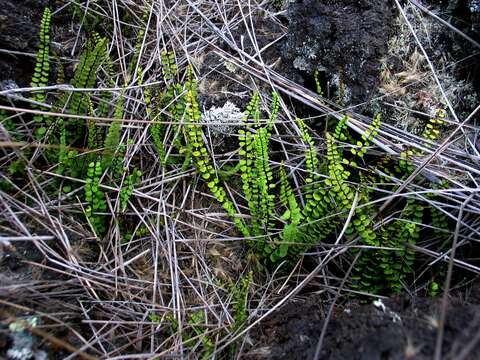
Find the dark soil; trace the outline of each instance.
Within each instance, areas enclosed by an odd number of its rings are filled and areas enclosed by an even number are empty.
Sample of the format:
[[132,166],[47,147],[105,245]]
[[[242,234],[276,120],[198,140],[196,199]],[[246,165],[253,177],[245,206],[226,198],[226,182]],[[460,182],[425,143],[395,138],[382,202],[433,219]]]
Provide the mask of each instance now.
[[[337,308],[329,322],[321,353],[320,359],[357,360],[367,360],[432,359],[438,328],[438,322],[441,305],[441,299],[398,297],[384,301],[385,311],[380,306],[352,304],[342,310]],[[263,324],[253,335],[254,346],[247,352],[245,359],[312,359],[324,324],[324,314],[327,309],[322,308],[320,298],[313,297],[302,303],[292,302],[266,320]],[[474,287],[474,292],[465,300],[458,297],[451,299],[448,309],[443,346],[443,359],[460,359],[478,359],[480,348],[480,291]]]
[[316,68],[329,77],[335,73],[346,84],[351,102],[358,103],[367,100],[375,90],[378,79],[380,60],[388,51],[387,42],[391,34],[395,8],[391,2],[383,0],[354,0],[332,1],[300,0],[290,5],[288,9],[289,31],[283,53],[285,60],[292,62],[295,68],[306,73],[306,77],[310,77]]

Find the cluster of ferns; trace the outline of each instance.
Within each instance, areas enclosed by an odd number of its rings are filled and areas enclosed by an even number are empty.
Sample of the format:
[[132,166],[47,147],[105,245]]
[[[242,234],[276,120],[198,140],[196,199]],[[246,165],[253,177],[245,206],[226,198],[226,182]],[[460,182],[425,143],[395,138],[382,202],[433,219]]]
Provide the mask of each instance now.
[[[351,276],[351,288],[371,293],[387,293],[401,290],[406,277],[412,272],[415,258],[413,248],[419,237],[426,217],[440,227],[448,226],[445,215],[413,198],[399,202],[387,222],[376,221],[378,208],[370,204],[380,196],[376,190],[395,191],[391,179],[406,179],[414,169],[411,150],[404,152],[399,159],[368,159],[373,165],[367,165],[368,150],[378,133],[381,123],[380,115],[375,116],[361,138],[357,139],[347,130],[348,117],[339,120],[331,132],[326,133],[326,151],[322,155],[314,140],[314,132],[300,119],[296,119],[296,126],[304,146],[303,184],[294,191],[290,169],[280,159],[270,160],[272,130],[279,111],[280,98],[276,93],[272,94],[270,111],[262,117],[260,106],[261,101],[259,93],[254,93],[244,111],[243,125],[238,129],[238,159],[229,172],[237,175],[243,197],[235,202],[222,180],[222,170],[216,168],[212,157],[209,153],[197,97],[196,84],[192,69],[188,67],[183,85],[174,79],[178,77],[174,54],[166,52],[162,55],[163,72],[166,88],[153,96],[147,91],[147,112],[151,118],[150,133],[162,166],[193,166],[210,191],[246,239],[251,252],[268,266],[295,264],[302,254],[317,245],[332,243],[343,228],[356,198],[356,207],[344,232],[342,242],[352,245],[351,255],[355,255],[361,250]],[[438,128],[442,123],[441,114],[429,122],[423,135],[426,140],[434,141],[438,135]],[[163,125],[166,121],[161,118],[169,113],[170,126]]]
[[[270,112],[262,118],[260,93],[254,93],[244,112],[243,125],[238,128],[238,158],[231,172],[237,174],[241,196],[235,201],[225,185],[208,149],[197,93],[194,71],[190,66],[180,82],[174,53],[165,52],[161,54],[164,89],[143,88],[143,94],[149,126],[150,138],[156,150],[161,166],[187,169],[193,165],[208,190],[219,203],[247,242],[251,252],[268,266],[295,264],[303,253],[316,246],[335,242],[348,220],[341,243],[352,245],[351,255],[358,255],[351,278],[351,288],[372,293],[387,293],[401,290],[406,277],[412,272],[415,259],[413,245],[417,242],[426,216],[437,229],[448,225],[443,214],[412,197],[400,202],[386,221],[376,221],[378,209],[372,203],[379,195],[377,190],[394,191],[396,186],[390,179],[403,180],[415,170],[411,160],[414,151],[405,151],[399,159],[365,159],[381,125],[380,116],[376,116],[361,137],[357,139],[348,130],[348,117],[343,118],[325,135],[326,149],[322,153],[314,140],[318,138],[304,121],[296,118],[295,127],[303,144],[303,183],[292,186],[292,168],[287,167],[281,159],[271,160],[272,129],[279,113],[280,99],[278,94],[272,93]],[[94,100],[88,91],[71,91],[55,99],[53,108],[71,115],[63,118],[34,115],[37,140],[54,146],[45,153],[50,163],[56,163],[56,173],[84,180],[84,211],[93,230],[100,236],[107,231],[107,202],[103,184],[118,187],[118,212],[126,209],[134,187],[143,174],[125,161],[126,145],[121,145],[122,127],[126,97],[123,90],[115,97],[107,90]],[[101,68],[105,84],[115,88],[113,65],[107,50],[107,39],[95,34],[85,45],[71,83],[73,88],[86,89],[94,87]],[[41,23],[40,44],[31,87],[42,87],[48,84],[50,73],[49,29],[51,13],[46,9]],[[424,137],[430,141],[436,140],[443,113],[426,126]],[[47,99],[41,90],[32,96],[33,107],[41,111]],[[84,116],[111,118],[106,130],[93,120],[79,120]],[[142,75],[135,56],[129,65],[130,76]],[[59,65],[56,77],[63,79]],[[350,211],[355,202],[355,211]]]
[[[121,128],[125,104],[125,97],[122,90],[115,99],[111,91],[102,92],[99,99],[94,100],[92,92],[83,90],[94,88],[97,83],[100,69],[104,70],[106,84],[110,87],[115,87],[112,61],[107,50],[108,40],[94,33],[83,47],[79,62],[70,83],[74,91],[66,91],[61,95],[48,98],[42,88],[35,92],[31,98],[33,108],[39,110],[50,110],[43,105],[48,102],[52,103],[53,112],[69,114],[63,118],[45,115],[40,111],[34,116],[36,141],[48,145],[43,161],[51,168],[52,164],[55,172],[68,178],[83,179],[84,185],[84,212],[92,229],[98,237],[103,235],[107,228],[107,203],[102,184],[118,187],[118,212],[124,212],[133,191],[133,186],[140,180],[142,173],[137,169],[124,164],[126,146],[121,144]],[[47,86],[52,75],[51,66],[53,54],[50,49],[50,35],[51,11],[47,8],[43,13],[39,37],[40,43],[36,58],[36,63],[31,83],[32,88]],[[56,83],[64,83],[63,68],[61,62],[57,60],[56,73]],[[69,192],[74,187],[78,186],[78,182],[65,180],[63,184],[63,192]],[[93,118],[106,118],[110,119],[108,127],[100,127]]]

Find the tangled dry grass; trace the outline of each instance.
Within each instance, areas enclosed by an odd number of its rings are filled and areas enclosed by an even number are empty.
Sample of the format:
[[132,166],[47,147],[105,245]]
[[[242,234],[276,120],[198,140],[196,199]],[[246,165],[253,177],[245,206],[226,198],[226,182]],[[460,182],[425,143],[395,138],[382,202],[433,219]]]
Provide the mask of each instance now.
[[[328,117],[339,119],[349,115],[348,126],[359,135],[365,132],[371,120],[358,112],[359,106],[341,107],[277,72],[277,59],[265,58],[266,51],[281,40],[287,30],[280,19],[282,12],[274,12],[267,1],[202,0],[150,1],[115,0],[110,2],[84,1],[75,3],[85,21],[88,14],[99,17],[111,42],[109,49],[117,71],[114,89],[100,82],[95,89],[72,89],[64,84],[44,88],[50,94],[75,91],[90,92],[94,98],[107,90],[117,95],[125,88],[125,115],[122,120],[122,145],[126,146],[125,163],[136,162],[143,172],[142,182],[136,186],[125,213],[119,212],[119,188],[105,187],[112,195],[107,200],[109,231],[103,239],[96,238],[83,216],[82,187],[67,193],[50,191],[53,185],[68,179],[51,168],[35,167],[35,162],[49,146],[34,140],[30,114],[40,113],[56,116],[54,111],[31,110],[28,105],[31,88],[1,90],[2,108],[22,123],[20,131],[27,140],[15,143],[1,125],[0,177],[13,191],[0,191],[0,243],[5,253],[14,246],[24,250],[24,263],[14,271],[6,270],[0,279],[2,313],[12,320],[28,315],[40,318],[42,326],[33,330],[35,335],[54,344],[66,360],[77,357],[118,359],[167,358],[202,358],[206,335],[213,340],[213,350],[207,354],[212,358],[240,358],[249,343],[248,331],[292,298],[315,293],[323,294],[326,306],[338,302],[352,292],[345,284],[353,259],[343,256],[353,244],[343,243],[341,231],[335,244],[319,244],[306,255],[291,272],[259,270],[255,260],[248,258],[245,243],[221,208],[208,193],[193,169],[165,170],[160,164],[148,132],[149,122],[145,117],[144,89],[162,86],[160,55],[165,50],[173,51],[180,70],[192,64],[200,84],[220,75],[242,90],[230,95],[228,88],[217,90],[228,98],[261,90],[267,112],[269,95],[272,90],[315,111],[314,121],[320,123]],[[403,74],[407,81],[389,79],[383,94],[371,101],[387,107],[385,97],[408,93],[410,85],[422,82],[433,84],[448,112],[448,130],[438,142],[429,142],[399,125],[384,121],[370,151],[396,157],[408,147],[422,151],[414,160],[416,171],[392,193],[385,193],[375,204],[378,208],[377,227],[385,220],[381,214],[400,198],[412,197],[421,199],[457,222],[450,250],[440,253],[431,239],[423,240],[413,247],[425,260],[418,270],[425,273],[438,261],[449,264],[444,291],[448,295],[453,270],[460,268],[473,275],[480,272],[476,255],[455,258],[458,249],[469,247],[480,240],[480,196],[479,191],[480,157],[478,116],[479,104],[465,116],[459,116],[456,105],[445,91],[436,66],[424,50],[423,39],[416,37],[414,55],[406,54],[405,63],[415,62],[415,74]],[[301,184],[304,175],[299,154],[304,147],[294,120],[297,115],[291,103],[284,99],[271,139],[284,159],[294,183]],[[235,328],[233,287],[241,287],[241,281],[251,270],[255,271],[248,293],[246,326]],[[73,62],[85,37],[84,22],[68,24],[72,30],[62,44],[71,51],[68,61]],[[141,29],[145,31],[135,68],[142,68],[142,79],[128,75],[127,66],[135,47],[135,35]],[[218,168],[236,154],[226,146],[212,146],[212,139],[207,138],[210,153]],[[258,44],[256,23],[259,18],[276,25],[266,44]],[[27,163],[22,184],[8,174],[8,165],[20,158]],[[449,188],[434,190],[415,180],[418,175],[431,179],[447,179]],[[405,286],[411,293],[424,292],[428,284],[414,280]],[[399,20],[410,31],[416,32],[397,1]],[[74,2],[65,1],[64,6],[53,9],[54,18],[74,6]],[[112,122],[110,118],[82,117],[82,121],[92,120],[103,127]],[[234,140],[237,123],[231,122],[224,141]],[[190,315],[200,310],[204,315],[202,323],[191,323]],[[242,199],[233,185],[227,187],[233,199]],[[403,113],[414,114],[419,111],[394,104]],[[204,62],[209,53],[219,59],[217,63]],[[31,157],[25,158],[25,149],[33,149]],[[323,144],[324,140],[319,131],[316,143]],[[125,226],[133,236],[125,240]],[[298,148],[298,153],[287,152],[287,148]],[[84,179],[68,178],[83,185]],[[231,74],[231,64],[240,75]],[[225,352],[237,343],[233,353]],[[216,126],[205,122],[205,128]],[[205,97],[211,89],[206,85]],[[190,345],[185,346],[187,333]]]

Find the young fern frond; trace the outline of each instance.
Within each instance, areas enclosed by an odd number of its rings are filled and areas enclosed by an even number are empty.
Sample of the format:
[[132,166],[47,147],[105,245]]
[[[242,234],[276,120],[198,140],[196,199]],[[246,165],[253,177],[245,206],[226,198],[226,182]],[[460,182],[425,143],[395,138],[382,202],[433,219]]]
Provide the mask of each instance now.
[[274,91],[272,94],[272,103],[271,108],[272,106],[271,114],[269,118],[268,125],[268,132],[271,133],[274,124],[278,116],[278,114],[280,107],[280,99],[278,93]]
[[319,73],[318,69],[315,69],[313,74],[316,87],[316,93],[320,96],[324,96],[324,95],[320,82]]
[[[132,59],[130,60],[128,68],[127,73],[129,76],[133,76],[139,59],[141,54],[140,54],[145,36],[146,32],[146,28],[141,28],[137,34],[135,44],[134,46]],[[143,14],[142,20],[146,22],[147,22],[148,18],[148,11]],[[141,79],[140,75],[138,78]]]
[[320,181],[319,166],[319,161],[317,151],[315,147],[315,144],[307,128],[307,127],[302,119],[297,118],[296,122],[299,128],[302,140],[306,144],[305,157],[306,164],[305,166],[307,174],[305,180],[306,185],[305,188],[305,199],[310,200],[313,195],[314,183],[318,183]]
[[273,190],[275,186],[269,158],[269,143],[274,122],[278,114],[279,106],[279,99],[278,94],[273,93],[272,111],[270,116],[266,125],[261,125],[260,120],[260,96],[256,91],[253,95],[245,111],[244,123],[244,127],[239,130],[239,151],[240,159],[238,167],[240,171],[244,193],[252,217],[251,224],[253,234],[257,236],[263,235],[268,233],[268,229],[273,225],[272,222],[275,217],[275,210]]
[[274,249],[274,245],[270,245],[273,251],[270,255],[270,261],[274,263],[289,257],[287,260],[295,259],[296,256],[305,246],[299,246],[303,241],[303,237],[299,227],[303,220],[302,211],[292,190],[288,190],[288,185],[285,193],[286,195],[287,205],[287,211],[283,214],[282,219],[288,221],[284,226],[280,236],[280,241]]
[[[33,87],[43,87],[49,84],[48,83],[50,68],[50,35],[51,13],[50,8],[45,8],[40,25],[39,42],[39,48],[36,55],[36,61],[34,71],[30,85]],[[32,100],[38,103],[46,103],[46,96],[44,91],[34,93]],[[46,132],[46,127],[41,126],[36,129],[36,135],[39,137],[43,136]],[[41,124],[44,120],[44,115],[37,114],[32,117],[36,123]],[[43,109],[41,105],[32,104],[33,108]]]
[[[80,57],[80,61],[75,72],[74,77],[71,83],[75,88],[93,88],[96,82],[98,69],[105,60],[107,52],[107,38],[102,38],[95,42],[91,40],[87,44],[86,48]],[[84,92],[72,92],[71,95],[67,94],[64,100],[64,102],[69,104],[67,108],[70,113],[78,115],[81,114],[86,114],[88,111],[88,93]]]
[[377,114],[374,118],[372,122],[367,129],[364,134],[361,135],[362,141],[357,141],[357,148],[351,148],[351,153],[358,156],[358,157],[362,158],[366,152],[372,141],[378,134],[378,130],[380,126],[381,120],[381,115]]
[[103,216],[97,213],[106,211],[106,204],[104,192],[99,187],[100,180],[103,170],[100,162],[91,162],[88,166],[85,190],[85,200],[87,204],[85,211],[85,213],[96,233],[101,236],[105,231],[105,220]]
[[345,163],[342,149],[337,146],[336,141],[344,138],[344,131],[346,127],[346,117],[345,119],[340,120],[336,127],[333,135],[327,133],[327,166],[329,178],[325,180],[325,184],[330,187],[329,191],[336,204],[337,209],[342,211],[349,208],[354,198],[354,192],[346,180],[350,177],[350,172],[345,169]]
[[158,95],[154,101],[152,98],[152,92],[150,88],[144,88],[144,100],[146,107],[147,118],[151,121],[149,128],[150,133],[152,141],[154,145],[158,155],[160,164],[165,167],[167,161],[166,148],[165,150],[164,140],[165,126],[158,122],[160,118],[160,115],[157,110],[161,105],[162,101],[162,95]]
[[142,172],[138,169],[134,169],[132,174],[126,176],[122,187],[120,191],[120,209],[123,213],[126,209],[130,198],[133,193],[134,187],[138,182],[142,176]]
[[116,105],[113,120],[110,125],[104,142],[104,150],[102,163],[102,167],[105,169],[109,168],[112,164],[120,142],[121,130],[121,119],[123,118],[124,108],[124,97],[122,91]]
[[254,235],[261,235],[262,233],[258,220],[258,211],[259,187],[256,178],[255,153],[256,149],[254,136],[252,132],[254,124],[258,123],[259,113],[259,93],[254,93],[246,108],[244,122],[244,128],[240,128],[238,132],[239,136],[239,153],[240,157],[239,166],[243,187],[244,194],[252,217],[252,229]]
[[241,278],[240,284],[231,286],[231,293],[233,293],[233,310],[234,322],[232,326],[232,330],[237,330],[242,327],[245,323],[248,317],[247,305],[249,289],[253,279],[253,274],[251,270],[247,275]]
[[440,134],[440,131],[439,126],[441,126],[445,124],[445,119],[447,116],[446,110],[440,108],[436,110],[436,113],[434,118],[430,118],[422,134],[422,137],[430,141],[435,141],[439,138]]
[[[115,88],[116,84],[115,79],[116,75],[113,62],[109,54],[106,51],[104,55],[104,60],[102,64],[102,68],[104,69],[106,75],[104,80],[106,85],[110,88]],[[102,117],[108,117],[110,113],[111,104],[113,99],[113,91],[104,91],[99,95],[100,99],[99,104],[97,108],[97,116]],[[101,41],[101,39],[96,42]]]
[[[158,95],[154,102],[150,97],[149,101],[150,105],[147,105],[147,112],[150,116],[151,120],[156,121],[150,125],[150,133],[153,142],[159,154],[160,161],[164,166],[173,159],[166,156],[164,137],[167,132],[167,128],[164,124],[157,122],[163,118],[159,109],[167,109],[168,113],[171,114],[172,122],[170,133],[175,137],[171,141],[172,144],[184,158],[182,167],[182,171],[186,170],[191,164],[192,153],[192,149],[188,141],[184,143],[180,135],[182,134],[179,124],[184,117],[186,108],[186,92],[189,87],[188,83],[194,83],[192,77],[193,75],[191,70],[187,69],[187,79],[185,87],[175,81],[177,74],[177,68],[174,53],[170,52],[165,52],[161,53],[162,70],[166,88],[163,94]],[[151,96],[149,93],[145,96]]]
[[[36,61],[34,71],[30,85],[33,87],[42,87],[48,84],[50,65],[50,36],[51,12],[49,8],[45,8],[40,25],[39,42],[39,48],[36,55]],[[45,102],[45,95],[42,93],[36,93],[33,99],[40,102]]]
[[258,216],[263,227],[263,232],[266,233],[269,225],[269,220],[274,217],[274,196],[270,192],[276,186],[273,182],[273,175],[270,167],[268,151],[270,134],[265,126],[259,129],[258,128],[253,140],[256,159],[255,164],[256,171],[255,172],[257,176],[256,181],[258,185],[258,203],[256,204],[258,207]]
[[168,87],[169,86],[176,82],[175,81],[176,76],[178,71],[178,69],[175,58],[175,54],[172,52],[163,51],[161,54],[161,60],[162,68],[164,79]]

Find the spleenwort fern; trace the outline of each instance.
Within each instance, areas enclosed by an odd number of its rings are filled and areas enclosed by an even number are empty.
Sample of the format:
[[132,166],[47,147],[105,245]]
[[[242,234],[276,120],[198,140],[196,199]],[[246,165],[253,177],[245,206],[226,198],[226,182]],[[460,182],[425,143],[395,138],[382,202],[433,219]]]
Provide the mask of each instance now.
[[[46,8],[43,14],[40,27],[39,40],[39,48],[36,55],[36,61],[34,71],[31,82],[31,87],[45,87],[48,83],[50,67],[50,34],[51,12],[49,8]],[[37,124],[36,133],[37,137],[41,137],[45,134],[47,130],[43,123],[44,119],[44,115],[34,115],[34,119]],[[42,104],[46,102],[46,96],[44,91],[34,93],[33,100],[36,102]],[[42,105],[32,104],[32,107],[38,109],[43,109]]]
[[357,148],[352,148],[351,150],[352,154],[356,155],[362,158],[366,152],[372,141],[377,135],[381,120],[380,114],[377,114],[374,118],[371,125],[367,129],[364,134],[361,135],[362,141],[357,141]]
[[239,166],[244,194],[252,217],[251,223],[254,236],[255,235],[260,235],[261,231],[257,215],[259,191],[256,177],[254,164],[255,160],[255,151],[254,136],[252,132],[252,124],[257,123],[259,116],[259,94],[255,92],[246,108],[244,122],[244,127],[239,129],[239,153],[240,157]]
[[120,204],[121,210],[122,212],[126,210],[128,203],[129,200],[132,194],[133,194],[134,186],[140,179],[143,173],[139,170],[135,169],[132,174],[126,176],[122,187],[120,191]]
[[[152,123],[150,126],[150,133],[152,140],[159,155],[159,160],[162,166],[175,161],[173,157],[167,155],[164,139],[168,131],[174,137],[169,142],[178,150],[178,154],[183,157],[182,170],[186,170],[190,166],[192,157],[192,149],[189,143],[182,142],[181,131],[179,125],[184,117],[186,108],[185,100],[186,96],[186,90],[184,86],[176,81],[177,73],[178,69],[176,63],[174,52],[163,51],[161,55],[162,71],[165,84],[165,91],[157,95],[156,99],[152,99],[152,95],[149,90],[145,92],[145,101],[147,105],[147,113]],[[171,124],[170,129],[162,123],[165,111],[171,115]],[[187,72],[187,78],[192,76],[192,72]],[[186,83],[193,81],[190,77]]]
[[185,119],[187,123],[184,130],[186,139],[192,150],[193,160],[194,165],[203,180],[207,182],[208,187],[210,191],[221,204],[224,209],[233,220],[238,229],[242,232],[244,236],[249,236],[249,231],[243,220],[236,216],[236,211],[233,203],[229,200],[225,189],[220,183],[220,181],[212,164],[207,150],[203,141],[203,132],[201,126],[196,123],[201,122],[201,116],[196,95],[196,84],[193,78],[186,85],[185,103],[186,107],[185,112]]
[[116,104],[113,118],[108,130],[104,143],[104,153],[103,157],[102,166],[105,169],[109,168],[112,165],[114,158],[119,146],[121,133],[121,119],[123,118],[124,106],[124,98],[122,94]]
[[[101,38],[96,41],[90,40],[87,44],[85,51],[81,55],[77,70],[75,72],[74,77],[71,83],[75,88],[93,88],[95,85],[97,77],[97,72],[101,63],[105,60],[107,51],[107,38]],[[64,102],[69,104],[67,108],[70,113],[78,115],[88,113],[88,92],[75,91],[65,97]],[[75,124],[79,123],[75,120]]]
[[307,175],[305,179],[306,186],[305,187],[305,197],[307,200],[311,200],[313,195],[312,191],[314,183],[318,183],[320,181],[318,152],[315,147],[315,144],[305,124],[301,119],[297,118],[296,122],[299,128],[302,139],[306,146],[305,155],[305,163],[306,161],[305,169]]
[[85,190],[85,198],[87,205],[85,213],[91,224],[97,234],[103,234],[105,230],[105,219],[99,212],[106,212],[106,206],[105,195],[99,186],[102,173],[102,167],[100,162],[91,162],[88,166]]
[[270,255],[270,261],[274,263],[288,256],[289,248],[296,245],[294,244],[301,240],[299,227],[303,219],[303,217],[300,206],[294,194],[290,184],[288,181],[286,173],[283,164],[280,168],[280,205],[286,209],[281,218],[287,222],[284,226],[281,234],[280,235],[280,243],[274,249],[271,244],[272,251]]
[[316,87],[316,93],[320,96],[324,96],[324,95],[320,82],[319,73],[318,69],[315,69],[313,74]]

